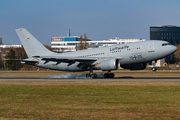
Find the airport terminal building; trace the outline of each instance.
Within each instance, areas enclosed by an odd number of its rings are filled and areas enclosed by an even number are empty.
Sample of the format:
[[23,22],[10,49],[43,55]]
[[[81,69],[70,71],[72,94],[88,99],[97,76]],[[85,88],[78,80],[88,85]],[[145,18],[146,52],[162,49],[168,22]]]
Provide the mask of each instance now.
[[[60,52],[66,52],[75,51],[79,50],[80,38],[81,37],[74,36],[72,37],[52,37],[51,40],[51,49],[52,47],[53,51]],[[99,41],[93,41],[89,39],[87,41],[89,48],[89,49],[93,48],[102,47],[114,45],[119,44],[123,44],[132,42],[145,41],[145,39],[122,39],[116,38],[114,39],[105,40]]]
[[12,45],[14,44],[8,45],[3,45],[2,41],[2,37],[0,37],[0,51],[1,53],[1,49],[10,48],[22,48],[22,45]]

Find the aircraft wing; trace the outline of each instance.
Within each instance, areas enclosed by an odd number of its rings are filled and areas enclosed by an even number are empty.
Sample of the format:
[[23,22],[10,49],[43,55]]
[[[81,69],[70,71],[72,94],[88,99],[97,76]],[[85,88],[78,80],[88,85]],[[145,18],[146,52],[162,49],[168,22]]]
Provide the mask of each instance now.
[[47,57],[42,57],[42,60],[55,61],[68,61],[66,62],[71,61],[95,61],[99,59],[97,58],[84,58],[70,57],[63,57],[59,58]]
[[4,59],[7,60],[16,61],[20,61],[22,63],[29,64],[33,64],[33,65],[39,62],[39,59],[43,60],[46,62],[43,64],[50,62],[50,61],[55,62],[57,62],[57,64],[62,62],[71,64],[77,61],[83,63],[87,65],[87,63],[89,63],[90,61],[91,66],[94,61],[96,65],[96,61],[97,62],[110,59],[116,59],[121,60],[124,58],[120,57],[70,57],[64,56],[66,57],[58,56],[60,57],[52,56],[32,56],[36,58],[28,59]]
[[66,63],[73,61],[82,61],[80,62],[87,61],[95,61],[99,60],[114,59],[119,59],[120,60],[124,58],[120,57],[61,57],[63,56],[59,57],[45,56],[38,56],[43,59],[42,60],[48,61],[63,62],[68,62]]

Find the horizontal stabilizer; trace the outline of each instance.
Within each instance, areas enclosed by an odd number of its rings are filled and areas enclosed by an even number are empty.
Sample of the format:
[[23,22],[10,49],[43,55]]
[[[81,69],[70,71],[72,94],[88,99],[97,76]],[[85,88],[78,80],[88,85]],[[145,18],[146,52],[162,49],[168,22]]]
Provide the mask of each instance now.
[[25,59],[4,59],[10,61],[15,61],[26,62],[37,63],[38,61],[39,60],[35,60]]

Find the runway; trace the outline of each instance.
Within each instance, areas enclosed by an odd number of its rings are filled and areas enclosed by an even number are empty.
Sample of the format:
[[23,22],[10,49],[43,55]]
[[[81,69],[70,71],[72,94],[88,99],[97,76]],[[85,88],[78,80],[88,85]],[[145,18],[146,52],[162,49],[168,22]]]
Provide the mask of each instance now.
[[68,79],[62,78],[64,79],[53,78],[37,77],[0,77],[0,81],[180,81],[180,77],[118,77],[110,79],[111,78],[98,78],[94,79],[90,78],[73,78],[75,79],[67,78]]

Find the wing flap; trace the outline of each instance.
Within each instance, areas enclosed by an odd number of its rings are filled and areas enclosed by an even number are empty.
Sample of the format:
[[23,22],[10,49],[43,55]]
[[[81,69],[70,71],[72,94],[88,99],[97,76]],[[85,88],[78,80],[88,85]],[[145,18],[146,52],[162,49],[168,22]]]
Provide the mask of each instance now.
[[71,57],[69,57],[63,58],[65,57],[61,58],[53,58],[43,57],[42,60],[55,61],[94,61],[99,59],[97,58],[77,58],[73,57],[75,58]]

